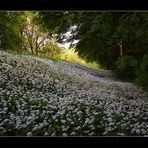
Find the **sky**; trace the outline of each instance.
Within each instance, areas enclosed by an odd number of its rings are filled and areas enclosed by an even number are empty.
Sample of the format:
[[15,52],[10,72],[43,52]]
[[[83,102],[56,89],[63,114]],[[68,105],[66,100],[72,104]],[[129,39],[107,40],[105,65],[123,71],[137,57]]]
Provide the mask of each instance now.
[[[74,30],[78,27],[74,26],[71,26],[73,27],[70,27],[69,31],[64,34],[65,37],[68,38],[72,36],[72,30]],[[57,44],[61,47],[65,47],[63,48],[69,49],[71,42],[67,42],[63,44]],[[74,40],[73,43],[74,44],[78,43],[78,40]],[[66,39],[65,38],[65,40],[66,40]]]

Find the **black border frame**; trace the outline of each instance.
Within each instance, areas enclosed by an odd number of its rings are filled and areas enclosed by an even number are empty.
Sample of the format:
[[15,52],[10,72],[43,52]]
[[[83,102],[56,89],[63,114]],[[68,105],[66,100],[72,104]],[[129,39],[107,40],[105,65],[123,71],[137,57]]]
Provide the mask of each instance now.
[[[52,148],[50,147],[59,148],[81,148],[85,147],[86,148],[90,147],[91,148],[97,148],[101,147],[110,148],[110,147],[117,148],[147,148],[148,146],[148,137],[0,137],[0,147],[3,148],[3,147],[12,148],[12,147],[19,148],[25,147],[26,148],[34,148],[32,147],[39,148],[37,147],[46,148]],[[130,11],[139,11],[143,10],[148,12],[148,5],[146,4],[147,0],[0,0],[0,10],[5,11],[11,10],[18,11],[32,10],[33,11],[35,10],[40,11],[44,10],[53,11],[69,10],[76,11]]]
[[101,147],[106,148],[147,148],[148,146],[148,142],[147,137],[0,137],[0,142],[1,148],[5,147],[8,148],[40,148],[53,148],[51,147],[58,148],[103,148]]
[[0,10],[147,10],[148,6],[148,5],[146,5],[147,0],[0,0]]

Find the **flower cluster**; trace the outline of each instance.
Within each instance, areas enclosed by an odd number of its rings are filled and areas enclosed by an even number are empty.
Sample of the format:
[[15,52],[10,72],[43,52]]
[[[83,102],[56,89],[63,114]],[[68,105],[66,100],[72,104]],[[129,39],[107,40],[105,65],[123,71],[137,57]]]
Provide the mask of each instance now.
[[146,95],[143,90],[130,83],[125,82],[121,82],[112,78],[110,72],[101,69],[98,76],[93,75],[88,71],[75,66],[74,64],[62,61],[54,62],[49,60],[28,56],[15,56],[4,52],[0,52],[0,136],[148,136],[148,100]]

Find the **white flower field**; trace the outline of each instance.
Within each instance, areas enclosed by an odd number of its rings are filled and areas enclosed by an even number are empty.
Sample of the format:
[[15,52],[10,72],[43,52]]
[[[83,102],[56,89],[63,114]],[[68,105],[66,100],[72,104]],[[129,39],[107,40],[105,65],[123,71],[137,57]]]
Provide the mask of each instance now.
[[4,52],[0,52],[0,136],[148,136],[148,101],[147,94],[140,88],[130,83],[114,79],[109,72],[100,70],[100,76],[94,76],[86,70],[81,69],[68,62],[62,61],[54,62],[50,60],[38,58],[37,57],[14,55]]

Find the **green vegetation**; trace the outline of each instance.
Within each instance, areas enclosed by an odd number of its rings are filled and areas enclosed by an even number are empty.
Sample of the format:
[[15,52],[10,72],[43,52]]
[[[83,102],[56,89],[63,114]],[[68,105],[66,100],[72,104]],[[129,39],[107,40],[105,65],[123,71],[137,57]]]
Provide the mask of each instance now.
[[77,63],[85,66],[91,68],[96,69],[100,68],[100,65],[94,62],[87,62],[81,58],[79,57],[77,52],[75,52],[75,49],[69,49],[64,52],[63,53],[61,56],[61,59],[67,61]]
[[[148,13],[146,12],[85,12],[56,12],[58,13],[50,12],[52,13],[44,12],[40,12],[36,19],[39,25],[50,32],[53,32],[60,35],[65,33],[71,28],[72,34],[71,38],[67,38],[68,41],[80,40],[76,45],[76,50],[79,56],[84,59],[90,62],[95,62],[99,64],[103,67],[105,67],[112,70],[121,78],[134,81],[138,78],[138,84],[143,85],[141,86],[148,87],[144,84],[147,80],[147,68],[142,70],[143,64],[143,59],[148,52],[147,43],[148,45],[148,38],[147,40],[148,32],[147,26],[148,24]],[[61,42],[67,39],[63,36],[59,36],[58,40]],[[72,29],[71,26],[75,26],[76,29]],[[145,61],[147,65],[147,61],[145,60]]]
[[145,55],[140,66],[139,70],[137,74],[137,77],[136,82],[141,85],[145,87],[148,92],[148,55]]
[[[53,12],[29,12],[0,12],[0,50],[16,52],[22,54],[30,54],[43,57],[48,58],[55,60],[61,60],[61,59],[82,64],[86,66],[96,68],[101,67],[112,70],[116,73],[118,77],[123,79],[137,82],[140,85],[147,88],[146,81],[147,83],[147,62],[146,58],[148,53],[148,47],[147,49],[148,40],[147,38],[148,34],[148,13],[146,12],[77,12],[69,12],[65,11]],[[78,56],[70,51],[66,53],[63,48],[59,47],[57,43],[66,43],[71,41],[71,48],[75,47],[74,48]],[[79,41],[73,46],[75,40]],[[67,32],[70,32],[70,35],[66,35]]]
[[124,57],[120,57],[116,63],[116,67],[115,71],[117,75],[118,76],[123,79],[126,80],[132,80],[136,78],[136,74],[138,63],[137,65],[137,60],[131,57],[126,57],[125,55]]
[[[5,12],[0,12],[0,136],[80,136],[148,136],[148,123],[147,109],[148,103],[147,94],[143,89],[148,90],[148,12],[70,12],[72,11],[44,12],[15,12],[7,11]],[[59,44],[70,44],[69,49],[62,48]],[[120,78],[126,81],[131,81],[132,83],[121,82]],[[133,83],[139,84],[142,88],[137,87]],[[84,67],[85,66],[96,69],[94,70]],[[119,79],[115,78],[113,71]]]

